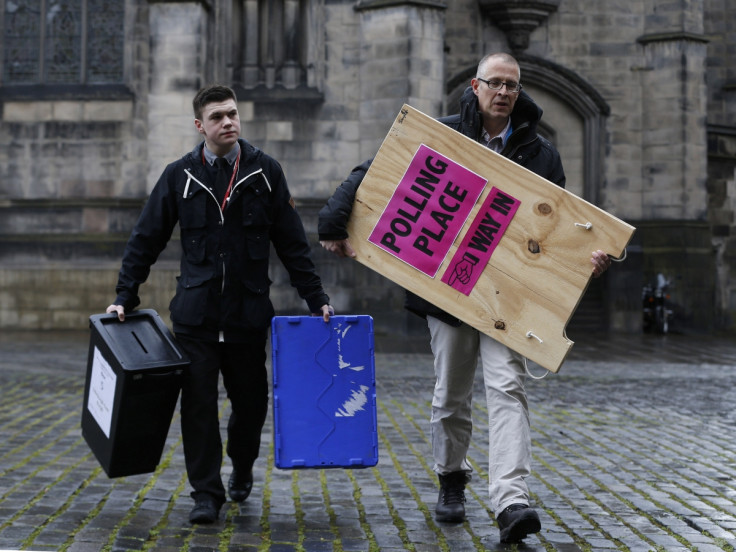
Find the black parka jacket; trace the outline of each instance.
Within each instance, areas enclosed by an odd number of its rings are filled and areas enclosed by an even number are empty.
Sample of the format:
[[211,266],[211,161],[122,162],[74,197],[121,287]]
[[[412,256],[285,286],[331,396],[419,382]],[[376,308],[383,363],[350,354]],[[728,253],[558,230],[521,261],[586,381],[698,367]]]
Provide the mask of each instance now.
[[[542,115],[542,110],[523,90],[518,97],[511,115],[512,132],[501,154],[559,186],[565,187],[565,176],[560,157],[555,147],[547,140],[537,134],[538,123]],[[339,240],[348,238],[347,226],[356,192],[372,160],[368,160],[355,168],[320,211],[318,230],[320,240]],[[460,99],[460,113],[437,120],[476,141],[480,140],[483,130],[482,115],[478,110],[477,96],[469,86]],[[406,293],[406,308],[412,312],[421,316],[431,315],[453,325],[460,325],[459,320],[411,292]]]
[[204,165],[202,153],[204,143],[199,144],[193,151],[167,166],[150,195],[127,243],[118,280],[116,304],[123,305],[127,313],[139,304],[138,288],[147,279],[151,267],[166,246],[177,223],[180,228],[182,252],[176,293],[170,304],[171,318],[176,332],[214,340],[223,331],[225,341],[245,341],[248,330],[262,330],[268,327],[274,311],[269,295],[270,280],[268,271],[271,243],[289,274],[291,283],[309,306],[310,312],[317,313],[322,305],[329,304],[329,298],[324,292],[310,255],[310,247],[300,218],[294,207],[283,172],[277,161],[240,138],[241,157],[229,202],[223,213],[214,194],[210,174]]

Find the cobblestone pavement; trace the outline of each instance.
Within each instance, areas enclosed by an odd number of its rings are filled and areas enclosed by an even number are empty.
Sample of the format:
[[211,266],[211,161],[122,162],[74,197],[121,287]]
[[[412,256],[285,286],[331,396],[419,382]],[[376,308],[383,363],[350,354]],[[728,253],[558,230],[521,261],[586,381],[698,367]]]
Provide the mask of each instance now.
[[[177,413],[170,429],[159,469],[150,474],[109,480],[82,437],[80,423],[87,356],[87,334],[5,334],[0,335],[0,549],[86,551],[110,550],[201,551],[271,550],[276,551],[467,551],[490,550],[560,551],[735,550],[736,537],[736,346],[731,340],[699,336],[588,336],[578,341],[560,373],[528,384],[532,417],[534,464],[530,485],[533,503],[542,518],[543,530],[519,546],[501,545],[487,496],[487,458],[486,412],[479,379],[474,407],[476,426],[469,459],[476,471],[467,491],[467,522],[457,525],[438,523],[432,518],[438,485],[432,472],[428,430],[432,376],[431,356],[421,344],[411,354],[387,352],[378,336],[376,359],[380,459],[377,467],[351,470],[280,470],[273,467],[271,418],[267,423],[252,496],[241,506],[227,502],[214,526],[191,526],[186,519],[192,505],[185,473]],[[223,413],[226,417],[229,404],[223,399]],[[231,470],[226,460],[223,475]]]

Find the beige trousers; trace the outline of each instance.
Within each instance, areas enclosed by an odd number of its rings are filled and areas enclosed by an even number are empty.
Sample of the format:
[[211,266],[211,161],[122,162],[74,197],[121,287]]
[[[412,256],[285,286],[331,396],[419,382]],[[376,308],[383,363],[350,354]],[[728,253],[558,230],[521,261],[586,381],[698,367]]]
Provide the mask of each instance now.
[[488,417],[489,445],[489,496],[496,516],[513,503],[529,504],[529,492],[525,479],[530,475],[531,457],[530,425],[525,387],[526,373],[522,356],[484,334],[465,324],[455,327],[430,316],[427,319],[430,332],[436,378],[430,423],[435,472],[442,475],[456,471],[473,471],[466,458],[471,438],[473,421],[471,406],[475,373],[479,358],[482,367]]

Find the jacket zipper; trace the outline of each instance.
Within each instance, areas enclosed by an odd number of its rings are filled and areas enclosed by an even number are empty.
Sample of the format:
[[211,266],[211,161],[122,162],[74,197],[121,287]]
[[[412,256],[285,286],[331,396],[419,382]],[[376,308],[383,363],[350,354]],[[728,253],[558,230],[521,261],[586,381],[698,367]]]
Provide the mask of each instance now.
[[[508,158],[511,159],[516,152],[523,146],[530,144],[536,140],[538,136],[532,136],[528,141],[513,145],[511,149],[506,152],[506,148],[500,153]],[[515,134],[520,131],[529,127],[529,123],[524,123],[515,130],[509,138],[507,142],[507,146],[511,143]]]
[[188,177],[185,187],[183,198],[185,200],[189,198],[189,190],[190,182],[193,181],[205,190],[212,198],[215,202],[218,208],[220,215],[221,222],[224,223],[224,214],[220,208],[219,204],[216,197],[212,191],[204,184],[196,178],[190,173],[188,169],[183,170]]
[[[221,224],[224,225],[224,211],[222,210],[218,201],[212,190],[192,175],[187,168],[184,171],[188,178],[185,186],[183,198],[184,200],[188,199],[188,192],[191,181],[195,182],[207,192],[211,196],[218,208]],[[236,182],[231,192],[231,198],[233,192],[245,181],[252,176],[263,173],[263,169],[258,169]],[[226,266],[224,260],[222,262],[222,273],[221,294],[224,293]],[[224,342],[224,332],[221,330],[218,337],[218,342]],[[270,192],[271,190],[271,186],[264,174],[263,177]]]

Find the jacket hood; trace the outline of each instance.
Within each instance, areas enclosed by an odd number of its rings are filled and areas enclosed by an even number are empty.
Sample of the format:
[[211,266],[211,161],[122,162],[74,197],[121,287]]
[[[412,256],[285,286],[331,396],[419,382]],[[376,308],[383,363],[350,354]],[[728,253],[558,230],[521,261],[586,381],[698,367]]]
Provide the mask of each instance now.
[[[478,109],[478,99],[471,86],[468,86],[463,93],[460,100],[461,126],[463,133],[476,139],[480,134],[482,125],[482,117]],[[532,99],[523,89],[518,96],[511,115],[512,127],[519,128],[522,124],[527,123],[535,130],[538,122],[541,119],[543,111]]]

